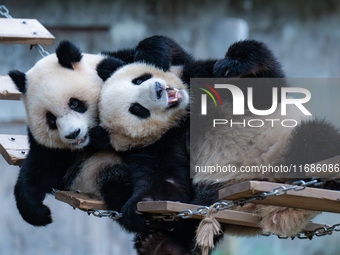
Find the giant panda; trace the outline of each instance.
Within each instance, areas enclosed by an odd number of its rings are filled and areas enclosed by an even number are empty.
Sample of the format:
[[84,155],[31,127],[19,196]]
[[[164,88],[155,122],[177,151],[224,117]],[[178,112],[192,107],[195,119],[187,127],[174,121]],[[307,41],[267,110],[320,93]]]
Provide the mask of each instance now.
[[15,186],[14,193],[18,210],[25,221],[36,226],[43,226],[52,222],[50,209],[42,203],[46,194],[51,193],[53,189],[64,189],[63,179],[66,171],[79,155],[88,151],[90,140],[90,129],[98,125],[98,110],[97,106],[102,85],[102,79],[97,75],[96,66],[104,57],[100,55],[84,54],[74,45],[67,41],[63,41],[57,46],[56,53],[48,56],[37,62],[26,74],[19,71],[10,71],[9,75],[23,96],[26,112],[28,128],[27,127],[30,150],[22,166]]
[[[317,162],[340,154],[340,135],[339,130],[323,120],[319,120],[307,117],[297,108],[293,106],[287,107],[287,116],[281,116],[281,104],[279,100],[276,112],[269,116],[255,116],[246,108],[244,116],[231,115],[233,99],[229,96],[224,102],[222,110],[226,119],[232,119],[236,122],[252,119],[295,119],[299,124],[293,128],[288,128],[278,125],[260,128],[223,126],[215,128],[209,128],[191,148],[196,166],[213,165],[217,163],[222,166],[235,166],[240,170],[240,166],[279,165],[303,165]],[[225,77],[266,78],[283,78],[284,74],[279,63],[269,49],[263,44],[254,42],[250,48],[247,44],[236,43],[229,48],[225,59],[217,62],[214,66],[214,73],[225,73]],[[287,236],[295,235],[303,229],[311,219],[315,217],[319,212],[300,209],[275,206],[259,205],[249,203],[241,207],[233,209],[247,212],[256,213],[260,219],[259,225],[260,229],[241,227],[226,225],[222,226],[225,233],[236,235],[253,235],[262,233],[262,231]],[[195,198],[191,203],[208,206],[218,201],[218,190],[246,180],[260,179],[285,183],[291,183],[293,179],[276,179],[271,175],[265,175],[261,177],[257,174],[237,172],[210,174],[206,172],[198,172],[194,174],[193,183],[196,191]],[[272,87],[283,87],[288,86],[284,79],[277,82],[259,79],[259,82],[254,82],[254,100],[258,100],[258,109],[269,109],[272,104]],[[239,88],[245,93],[246,89],[241,82],[232,79],[228,81],[232,84],[239,84]],[[206,233],[197,233],[199,244],[206,243],[202,239]]]
[[[190,144],[195,160],[195,165],[213,165],[217,162],[221,165],[275,165],[279,164],[288,165],[293,164],[298,165],[310,163],[329,158],[340,154],[340,131],[324,121],[304,118],[298,110],[290,108],[287,117],[294,117],[300,122],[296,128],[286,129],[281,128],[263,129],[245,129],[218,128],[214,130],[208,129],[197,144]],[[279,62],[269,48],[263,43],[252,40],[236,42],[230,46],[224,58],[220,60],[194,61],[186,63],[181,69],[180,76],[187,84],[191,77],[198,78],[213,77],[242,78],[284,78],[285,75]],[[232,225],[224,225],[223,230],[227,233],[235,235],[252,235],[259,234],[263,231],[284,235],[293,235],[301,231],[308,222],[320,212],[275,206],[256,205],[250,203],[234,209],[254,213],[260,216],[260,228],[236,227]],[[185,234],[177,231],[161,231],[138,237],[137,244],[139,254],[162,254],[168,251],[169,254],[201,254],[201,250],[194,242],[195,235],[192,231],[192,227],[188,227],[189,231],[185,231],[186,227],[181,228]],[[193,183],[196,197],[190,203],[209,206],[218,201],[218,191],[222,188],[246,180],[251,180],[259,177],[245,174],[228,174],[212,175],[203,172],[194,174]],[[279,84],[275,83],[259,83],[254,93],[256,109],[267,109],[272,105],[271,96],[273,86],[280,87],[287,86],[286,81],[282,79]],[[223,109],[226,119],[234,117],[231,114],[232,101],[230,97]],[[280,102],[277,110],[271,117],[280,118]],[[272,181],[289,183],[293,180],[279,179],[269,179]],[[244,118],[252,118],[248,110]],[[182,242],[191,238],[192,243]],[[219,240],[221,236],[215,236],[215,242]],[[226,81],[239,83],[235,79]],[[194,97],[191,102],[198,101]],[[244,92],[247,88],[241,88]]]
[[[122,212],[123,217],[119,221],[126,230],[139,233],[147,232],[150,228],[146,223],[146,218],[136,213],[137,203],[141,201],[158,200],[166,200],[188,202],[193,198],[193,191],[189,169],[188,140],[189,132],[188,111],[189,97],[187,88],[177,76],[170,71],[164,71],[150,64],[137,62],[119,67],[112,63],[112,58],[108,58],[98,65],[98,73],[105,80],[99,102],[99,113],[101,126],[108,134],[110,148],[99,152],[82,162],[76,169],[77,173],[70,183],[69,189],[96,195],[103,198],[108,209]],[[110,67],[112,72],[111,76],[107,77]]]
[[[97,67],[98,75],[105,81],[100,98],[99,107],[101,129],[97,129],[96,143],[102,150],[86,158],[81,158],[70,168],[66,177],[67,188],[100,197],[104,199],[109,209],[126,212],[121,220],[122,225],[129,231],[142,232],[147,228],[144,218],[135,214],[137,202],[144,200],[155,200],[166,199],[187,202],[192,198],[192,185],[189,177],[188,138],[188,106],[189,100],[187,88],[176,75],[178,68],[169,68],[171,64],[182,65],[191,60],[191,56],[184,51],[178,44],[171,39],[163,36],[153,36],[143,40],[133,49],[123,50],[116,52],[103,52],[107,57]],[[136,187],[143,186],[150,178],[150,184],[141,189]],[[169,160],[165,159],[165,154],[169,155]],[[171,188],[180,192],[170,192]],[[136,177],[144,174],[143,178]],[[158,165],[160,170],[156,173]]]

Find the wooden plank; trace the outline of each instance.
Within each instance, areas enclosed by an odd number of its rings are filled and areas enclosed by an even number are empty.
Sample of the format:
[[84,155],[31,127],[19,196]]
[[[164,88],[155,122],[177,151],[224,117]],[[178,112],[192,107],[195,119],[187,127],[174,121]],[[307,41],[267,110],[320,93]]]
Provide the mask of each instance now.
[[26,135],[12,135],[2,134],[4,135],[0,135],[0,153],[8,163],[10,165],[21,165],[24,159],[25,159],[29,149],[29,145],[28,140]]
[[[196,210],[199,206],[195,205],[176,202],[168,201],[149,201],[147,202],[141,202],[137,204],[138,211],[142,212],[155,213],[177,213],[183,210],[189,209],[192,210]],[[219,212],[215,214],[216,218],[219,222],[224,223],[244,226],[257,227],[259,219],[257,215],[249,213],[233,211],[234,210],[224,210]],[[205,216],[199,215],[194,215],[193,218],[196,219],[201,219]]]
[[55,39],[53,35],[43,26],[35,19],[14,19],[0,18],[0,43],[7,44],[22,44],[37,45],[35,44],[51,45],[54,43]]
[[17,89],[11,78],[8,76],[0,76],[0,99],[11,100],[20,100],[21,98],[21,94]]
[[[107,209],[103,201],[96,197],[90,196],[76,192],[72,191],[55,191],[55,198],[60,201],[64,202],[70,205],[75,208],[83,210],[89,210],[94,209],[103,210]],[[149,201],[145,202],[141,202],[137,204],[138,211],[142,212],[155,214],[174,213],[178,213],[185,209],[196,210],[199,206],[195,205],[176,202],[168,201]],[[226,210],[218,212],[215,216],[217,220],[222,223],[245,226],[252,227],[258,227],[259,217],[255,214],[230,210]],[[326,227],[329,225],[314,223],[311,222],[305,227],[304,231],[312,231],[318,228],[322,227]],[[196,219],[201,219],[205,216],[199,215],[194,215],[193,218]]]
[[[340,191],[327,190],[316,188],[307,188],[300,191],[293,191],[295,190],[288,191],[286,195],[278,196],[270,196],[262,200],[254,200],[252,203],[283,206],[288,207],[330,212],[340,213]],[[240,198],[250,197],[257,193],[264,192],[271,192],[275,188],[282,184],[277,183],[253,181],[247,181],[245,182],[239,183],[219,191],[219,198],[222,200],[234,200]],[[289,185],[281,185],[284,186],[291,186]]]
[[75,208],[77,208],[83,210],[96,209],[101,210],[105,210],[106,208],[104,202],[96,197],[83,194],[73,191],[56,191],[55,194],[55,198],[70,205]]
[[[184,210],[189,209],[193,211],[200,207],[196,205],[182,203],[169,201],[148,201],[146,202],[139,202],[137,205],[138,211],[142,212],[158,214],[167,213],[178,213]],[[244,226],[253,227],[258,227],[259,217],[255,214],[249,213],[230,210],[224,210],[214,214],[217,220],[222,223]],[[308,231],[309,232],[321,227],[327,227],[328,225],[310,222],[304,229],[304,232]],[[205,216],[199,215],[194,215],[193,218],[196,219],[201,219]]]

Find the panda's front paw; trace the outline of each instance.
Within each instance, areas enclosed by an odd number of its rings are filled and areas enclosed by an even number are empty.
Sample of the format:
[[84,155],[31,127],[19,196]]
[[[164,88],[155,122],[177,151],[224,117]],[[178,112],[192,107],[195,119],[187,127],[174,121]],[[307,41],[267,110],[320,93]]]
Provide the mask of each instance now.
[[149,222],[148,224],[148,219],[141,213],[137,211],[137,203],[139,202],[128,202],[123,206],[122,211],[122,217],[120,220],[120,222],[123,226],[125,228],[129,231],[139,233],[145,233],[149,231],[150,229]]
[[47,206],[43,205],[36,207],[32,210],[26,210],[24,209],[20,210],[20,212],[24,220],[29,223],[35,226],[45,226],[51,223],[52,223],[51,211],[50,210]]
[[227,77],[229,78],[240,77],[241,75],[249,72],[248,68],[244,63],[243,65],[240,61],[231,59],[227,57],[221,60],[219,60],[215,63],[213,71],[215,77]]
[[108,133],[107,130],[100,126],[98,126],[91,128],[89,131],[90,140],[90,144],[94,147],[99,150],[110,148],[110,138]]
[[296,234],[302,231],[305,226],[310,222],[310,220],[320,213],[320,212],[306,210],[302,209],[292,208],[273,206],[263,206],[258,209],[258,213],[261,219],[260,222],[260,226],[263,230],[263,231],[281,235],[291,236]]

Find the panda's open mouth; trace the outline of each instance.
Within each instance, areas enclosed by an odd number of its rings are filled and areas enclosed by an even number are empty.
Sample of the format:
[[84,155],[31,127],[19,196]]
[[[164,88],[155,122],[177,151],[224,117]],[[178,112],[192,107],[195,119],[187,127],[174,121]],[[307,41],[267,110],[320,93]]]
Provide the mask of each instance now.
[[182,96],[179,90],[175,88],[166,87],[166,91],[168,96],[168,106],[167,108],[169,109],[177,106],[182,98]]
[[87,138],[87,135],[85,135],[85,136],[77,140],[73,143],[71,144],[77,146],[85,142]]

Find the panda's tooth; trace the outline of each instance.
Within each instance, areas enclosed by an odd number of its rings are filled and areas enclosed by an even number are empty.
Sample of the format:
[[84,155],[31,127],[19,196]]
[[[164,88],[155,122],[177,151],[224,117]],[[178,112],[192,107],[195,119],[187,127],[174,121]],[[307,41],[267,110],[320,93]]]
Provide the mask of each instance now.
[[171,88],[167,85],[164,87],[167,89]]
[[177,92],[178,92],[180,91],[176,88],[172,88]]

